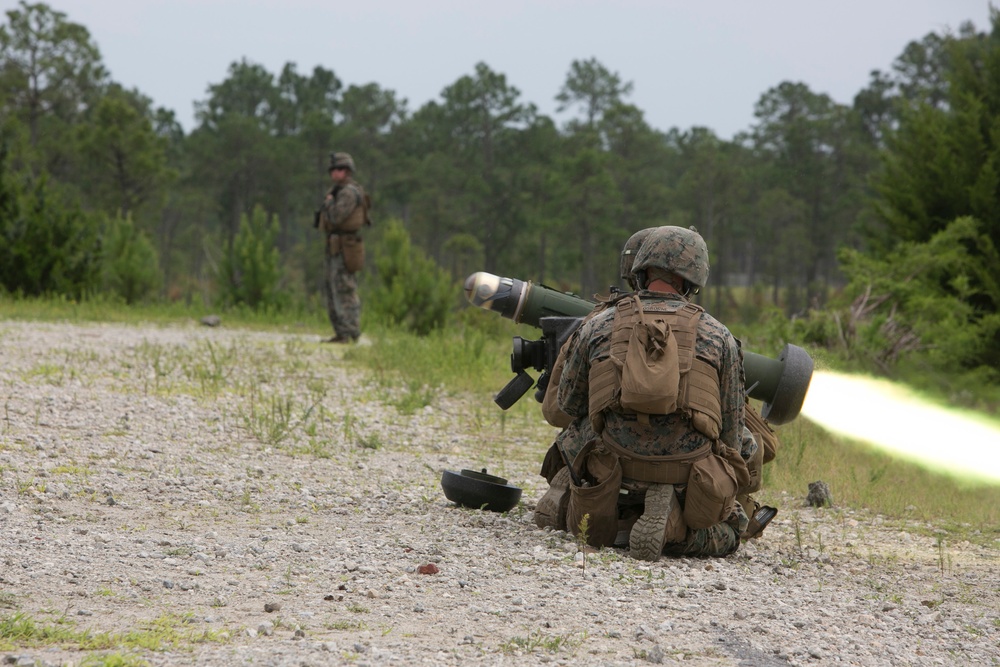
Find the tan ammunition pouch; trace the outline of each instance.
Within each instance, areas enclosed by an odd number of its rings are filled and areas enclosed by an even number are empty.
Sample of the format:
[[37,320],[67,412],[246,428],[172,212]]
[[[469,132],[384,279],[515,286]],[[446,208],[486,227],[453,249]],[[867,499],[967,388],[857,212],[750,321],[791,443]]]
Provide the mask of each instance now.
[[587,544],[597,547],[613,546],[618,530],[618,501],[622,478],[622,470],[618,455],[598,440],[588,442],[574,460],[572,465],[577,479],[581,481],[582,486],[570,481],[570,494],[566,516],[566,528],[575,535],[585,537]]
[[747,469],[738,451],[723,445],[720,441],[716,441],[716,450],[720,452],[705,457],[694,463],[687,485],[684,510],[684,522],[692,529],[704,529],[726,520],[734,512],[737,493],[748,481]]
[[633,311],[640,320],[632,323],[626,354],[622,367],[620,405],[623,410],[640,414],[670,414],[676,411],[680,380],[680,375],[677,338],[673,334],[669,323],[664,318],[645,313],[639,298],[633,295]]
[[566,465],[562,454],[557,443],[553,443],[547,451],[543,459],[539,474],[544,477],[550,485],[555,475]]
[[[621,403],[623,370],[631,353],[630,343],[635,325],[644,321],[663,321],[677,345],[677,371],[680,379],[677,389],[676,409],[690,415],[693,428],[711,439],[717,439],[721,431],[721,404],[718,371],[710,364],[695,357],[694,350],[699,320],[703,309],[694,304],[687,303],[677,310],[675,302],[643,303],[639,298],[621,299],[617,304],[611,339],[609,357],[592,365],[589,376],[589,413],[595,432],[601,433],[604,427],[602,411],[606,409],[637,414],[640,421],[648,424],[649,413],[625,409]],[[667,386],[664,396],[673,389]]]
[[758,446],[754,454],[750,459],[745,461],[745,464],[749,481],[746,487],[739,490],[741,494],[753,493],[760,490],[762,483],[762,469],[764,452],[764,448],[758,440]]
[[[371,226],[372,222],[369,213],[372,204],[370,196],[356,183],[351,182],[361,193],[359,203],[345,219],[338,224],[330,218],[329,213],[333,205],[329,200],[320,210],[320,228],[328,234],[337,233],[341,234],[357,232],[364,226]],[[339,186],[338,191],[345,186]]]
[[370,198],[366,193],[362,195],[361,202],[340,224],[334,227],[334,231],[339,232],[358,232],[366,223],[370,226],[370,221],[368,217],[368,208],[370,205]]
[[354,234],[338,234],[334,233],[329,235],[328,240],[328,251],[331,256],[342,254],[345,268],[349,273],[355,273],[362,270],[364,265],[365,253],[363,241],[360,235]]
[[363,239],[358,234],[346,234],[341,236],[341,250],[343,254],[345,269],[349,272],[354,273],[362,270],[364,266],[365,254]]
[[748,402],[745,409],[746,419],[746,425],[753,435],[762,453],[762,463],[767,463],[771,461],[775,458],[779,442],[775,432],[757,410]]

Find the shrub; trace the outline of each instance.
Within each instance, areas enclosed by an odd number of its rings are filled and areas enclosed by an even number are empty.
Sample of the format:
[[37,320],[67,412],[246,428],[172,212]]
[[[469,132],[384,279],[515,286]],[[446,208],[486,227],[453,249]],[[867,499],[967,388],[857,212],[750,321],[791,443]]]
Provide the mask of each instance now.
[[267,215],[262,207],[256,206],[251,216],[241,215],[240,227],[227,254],[220,266],[220,283],[225,300],[230,304],[243,304],[254,309],[281,306],[281,294],[279,287],[281,276],[280,254],[276,244],[279,229],[276,217]]
[[136,228],[130,216],[125,218],[117,216],[106,223],[102,243],[102,285],[106,291],[110,291],[124,299],[126,303],[133,304],[143,299],[160,286],[160,276],[157,255],[148,237],[140,230]]
[[78,206],[68,203],[50,188],[45,174],[30,182],[22,183],[17,175],[8,169],[5,149],[0,154],[0,283],[6,291],[32,296],[56,294],[78,299],[95,289],[99,283],[101,255],[99,232],[101,224],[100,216],[86,213]]
[[419,335],[425,335],[444,326],[449,313],[459,302],[459,289],[445,271],[419,249],[412,246],[409,234],[399,220],[390,220],[375,254],[374,265],[374,281],[366,307],[369,317],[380,323],[400,326]]

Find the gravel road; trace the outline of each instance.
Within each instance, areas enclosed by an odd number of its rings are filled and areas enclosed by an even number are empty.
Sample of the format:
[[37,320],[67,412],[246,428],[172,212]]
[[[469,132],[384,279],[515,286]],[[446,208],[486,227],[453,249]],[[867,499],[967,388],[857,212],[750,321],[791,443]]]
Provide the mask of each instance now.
[[[0,321],[0,663],[18,665],[521,665],[988,665],[1000,662],[1000,544],[974,545],[926,523],[884,518],[847,508],[813,509],[804,502],[806,488],[783,496],[779,516],[764,536],[726,559],[669,559],[643,564],[614,549],[584,555],[570,536],[536,529],[530,514],[544,487],[535,469],[553,433],[541,420],[501,421],[496,407],[446,395],[414,411],[403,390],[342,361],[343,348],[317,345],[318,336],[183,326],[85,325]],[[525,490],[520,505],[505,514],[458,508],[443,497],[441,471],[485,466]]]

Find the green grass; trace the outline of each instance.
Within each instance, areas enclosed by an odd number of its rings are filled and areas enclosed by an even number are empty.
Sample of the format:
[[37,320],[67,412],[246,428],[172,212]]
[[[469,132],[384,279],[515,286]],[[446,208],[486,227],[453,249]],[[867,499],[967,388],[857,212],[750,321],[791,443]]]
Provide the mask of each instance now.
[[62,617],[51,623],[43,623],[26,614],[15,613],[0,619],[0,650],[8,651],[28,647],[55,646],[71,649],[86,650],[135,649],[160,650],[166,647],[182,648],[192,643],[209,642],[228,642],[228,634],[214,630],[196,630],[186,623],[185,616],[167,615],[139,624],[134,628],[122,633],[100,632],[79,628],[73,623]]
[[[834,507],[862,508],[893,518],[934,523],[934,528],[944,528],[978,542],[995,545],[994,540],[1000,537],[1000,485],[971,484],[948,475],[938,473],[862,445],[830,434],[802,417],[776,430],[781,443],[774,461],[764,466],[763,491],[755,496],[762,501],[771,501],[780,505],[782,490],[800,499],[806,497],[809,482],[822,480],[830,487]],[[925,529],[929,535],[933,529],[929,526]]]
[[571,655],[586,641],[587,637],[585,633],[561,635],[544,634],[539,631],[535,631],[526,636],[513,636],[501,645],[500,650],[506,654],[514,654],[533,653],[539,651],[545,651],[551,653],[556,653],[567,650]]
[[101,655],[93,654],[88,656],[81,661],[80,667],[147,667],[150,663],[138,657],[126,654],[114,653]]

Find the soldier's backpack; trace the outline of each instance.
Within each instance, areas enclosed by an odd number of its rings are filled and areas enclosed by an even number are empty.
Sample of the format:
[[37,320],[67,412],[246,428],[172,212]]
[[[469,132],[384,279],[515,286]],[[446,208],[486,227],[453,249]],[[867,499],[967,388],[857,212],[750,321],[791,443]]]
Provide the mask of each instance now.
[[645,313],[640,298],[633,296],[634,301],[632,326],[627,351],[622,368],[620,404],[624,410],[647,415],[653,414],[658,415],[670,414],[676,411],[680,384],[680,366],[677,341],[668,322],[654,313]]

